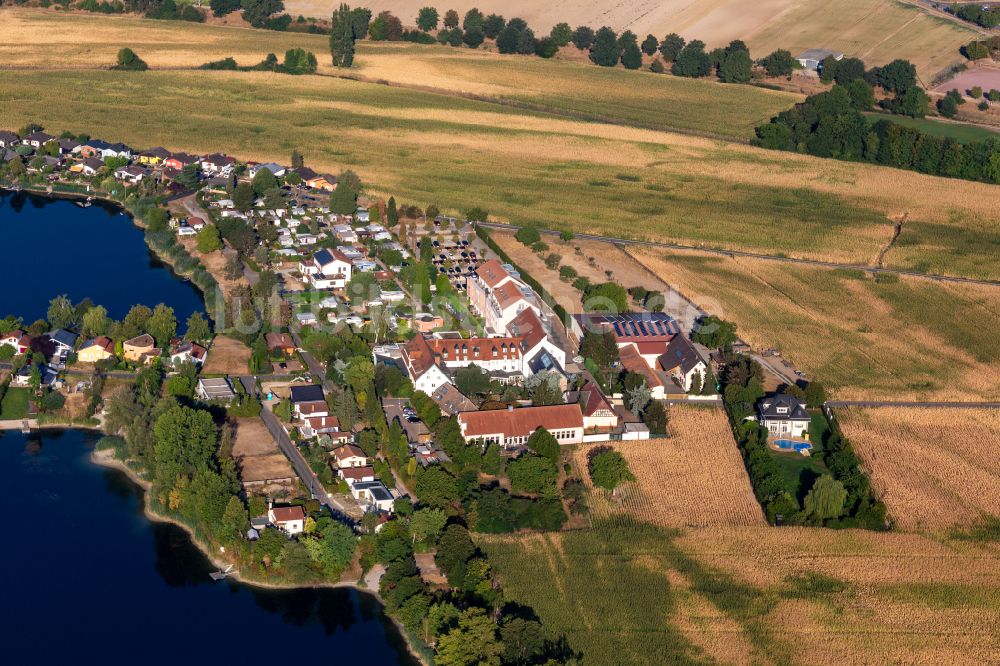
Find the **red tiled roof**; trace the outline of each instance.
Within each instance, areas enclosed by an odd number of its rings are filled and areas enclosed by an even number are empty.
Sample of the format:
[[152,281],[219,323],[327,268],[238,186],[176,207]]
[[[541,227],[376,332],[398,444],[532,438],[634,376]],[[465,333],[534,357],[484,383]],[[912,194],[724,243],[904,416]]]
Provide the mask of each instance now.
[[297,520],[304,520],[306,516],[303,507],[299,506],[291,506],[287,507],[275,507],[271,508],[275,523],[282,523]]
[[630,345],[620,349],[619,354],[619,359],[622,364],[628,371],[643,375],[646,379],[648,389],[653,389],[663,385],[658,376],[651,370],[646,362],[640,355],[634,346]]
[[316,416],[314,417],[307,417],[303,420],[314,430],[320,430],[330,428],[340,429],[340,424],[339,419],[335,416]]
[[519,301],[524,300],[524,296],[518,284],[510,280],[494,290],[493,293],[501,309],[505,309]]
[[346,444],[340,447],[339,447],[332,452],[332,455],[338,460],[344,460],[350,457],[355,457],[366,458],[366,456],[360,448],[352,444]]
[[269,350],[292,348],[296,347],[290,335],[286,333],[268,333],[265,335],[266,345]]
[[346,479],[359,480],[366,478],[375,477],[373,466],[362,466],[360,467],[351,467],[339,469],[338,472],[342,478]]
[[508,331],[522,339],[524,343],[524,349],[532,349],[546,337],[544,327],[536,312],[531,308],[527,308],[514,318],[508,326]]
[[463,412],[458,415],[459,422],[465,424],[464,435],[468,438],[472,438],[500,433],[506,437],[513,436],[527,436],[541,427],[549,431],[583,427],[583,417],[579,405],[575,404],[556,405],[500,410]]
[[594,382],[588,381],[579,392],[583,399],[581,407],[582,411],[585,416],[591,416],[601,409],[614,411],[613,407]]
[[499,261],[495,259],[490,259],[482,264],[476,271],[479,277],[489,288],[493,288],[506,278],[510,276]]
[[472,338],[468,339],[434,338],[427,340],[427,345],[431,352],[445,361],[468,361],[485,360],[516,359],[521,357],[520,339],[511,337],[501,338]]

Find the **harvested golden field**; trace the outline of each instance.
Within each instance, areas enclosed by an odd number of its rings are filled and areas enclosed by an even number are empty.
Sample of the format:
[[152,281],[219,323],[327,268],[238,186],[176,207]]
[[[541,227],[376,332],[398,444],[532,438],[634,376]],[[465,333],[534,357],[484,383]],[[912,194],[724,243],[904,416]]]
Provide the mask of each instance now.
[[837,411],[838,420],[844,433],[851,441],[873,485],[885,502],[894,524],[903,529],[941,531],[958,526],[970,527],[985,517],[1000,517],[1000,462],[995,454],[1000,444],[1000,410],[958,410],[906,408],[887,408],[869,409],[851,408]]
[[[618,31],[628,28],[642,37],[649,32],[661,38],[669,32],[677,32],[689,39],[701,39],[711,47],[722,46],[734,39],[742,39],[749,45],[755,57],[762,57],[777,48],[785,48],[795,54],[807,48],[819,47],[840,50],[853,57],[860,57],[870,64],[882,64],[896,58],[907,58],[916,64],[922,76],[928,77],[960,59],[958,48],[977,34],[973,28],[941,18],[922,8],[897,0],[762,0],[750,3],[740,0],[633,0],[627,3],[608,0],[564,0],[541,4],[532,0],[511,0],[484,2],[477,0],[456,0],[447,5],[463,14],[470,8],[524,18],[538,33],[547,33],[555,23],[567,22],[572,26],[584,24],[596,28],[607,24]],[[369,0],[367,5],[375,11],[391,10],[409,25],[414,25],[418,10],[427,4],[422,0]],[[289,0],[285,5],[293,15],[329,17],[336,4],[333,0]]]
[[[669,408],[669,438],[615,443],[614,448],[624,455],[637,480],[616,490],[614,498],[603,502],[596,492],[593,497],[595,515],[606,512],[610,516],[623,514],[665,528],[765,524],[763,515],[751,487],[742,458],[735,444],[724,412],[720,408],[676,405]],[[592,446],[575,449],[574,458],[583,479],[589,484],[589,477],[586,473],[587,455]]]
[[737,323],[739,335],[756,349],[776,348],[796,366],[828,387],[837,399],[934,400],[1000,400],[1000,349],[993,334],[1000,326],[1000,287],[948,284],[904,277],[897,283],[881,283],[848,272],[762,260],[647,249],[628,250],[663,279],[705,309]]
[[[579,119],[608,116],[620,123],[644,121],[745,138],[754,120],[791,103],[793,98],[746,86],[730,86],[579,65],[429,46],[362,44],[358,74],[381,73],[379,61],[405,72],[411,60],[431,70],[445,77],[433,85],[440,93],[320,76],[295,77],[261,72],[226,72],[183,69],[142,73],[102,71],[120,45],[130,44],[156,68],[194,64],[232,54],[251,63],[288,46],[305,46],[322,55],[327,43],[320,37],[213,26],[4,8],[0,18],[11,37],[0,52],[17,71],[0,71],[0,126],[16,128],[39,121],[51,131],[73,130],[145,147],[156,145],[192,152],[226,151],[245,159],[286,161],[291,149],[302,149],[311,168],[335,171],[352,167],[374,191],[423,206],[433,203],[450,212],[484,206],[498,219],[631,237],[848,261],[872,261],[893,233],[889,217],[906,213],[926,226],[906,249],[905,264],[961,275],[997,277],[994,242],[998,234],[991,186],[765,150],[723,141]],[[514,108],[500,100],[463,99],[463,81],[489,81],[510,96],[523,86],[537,111]]]
[[820,528],[716,527],[670,531],[635,523],[609,523],[596,520],[594,529],[542,535],[476,537],[488,553],[509,598],[532,606],[547,626],[566,634],[573,649],[583,652],[583,664],[650,664],[654,653],[661,663],[702,663],[709,657],[725,663],[797,664],[941,663],[954,664],[995,663],[1000,656],[1000,551],[992,546],[970,542],[942,542],[920,535],[824,530]]

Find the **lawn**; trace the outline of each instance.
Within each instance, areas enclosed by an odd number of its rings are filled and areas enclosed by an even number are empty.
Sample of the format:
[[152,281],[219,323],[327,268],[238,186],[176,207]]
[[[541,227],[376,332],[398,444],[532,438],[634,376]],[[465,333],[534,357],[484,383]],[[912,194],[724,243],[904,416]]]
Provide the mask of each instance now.
[[788,487],[800,503],[811,488],[816,478],[829,472],[825,465],[815,456],[822,453],[824,437],[828,429],[825,419],[821,414],[813,414],[810,429],[810,441],[812,447],[810,456],[804,456],[796,452],[781,452],[768,449],[778,464],[781,475]]
[[992,139],[1000,139],[1000,133],[983,127],[968,124],[947,122],[926,118],[913,118],[902,116],[872,113],[866,115],[869,123],[873,125],[880,120],[888,120],[896,124],[915,128],[928,135],[945,138],[951,138],[962,143],[967,143]]
[[656,250],[629,250],[644,264],[695,302],[738,325],[738,334],[756,348],[774,347],[812,379],[820,380],[838,399],[933,400],[1000,400],[1000,352],[994,338],[1000,324],[1000,287],[944,284],[922,279],[901,278],[898,283],[877,282],[863,274],[743,258],[732,258]]
[[31,396],[31,390],[27,388],[10,387],[7,390],[0,405],[0,420],[8,420],[24,418],[27,414],[29,400]]

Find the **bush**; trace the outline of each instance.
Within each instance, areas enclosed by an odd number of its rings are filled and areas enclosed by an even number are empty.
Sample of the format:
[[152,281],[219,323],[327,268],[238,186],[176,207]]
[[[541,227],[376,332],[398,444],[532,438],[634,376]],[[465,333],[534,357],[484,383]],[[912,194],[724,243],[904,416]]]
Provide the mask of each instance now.
[[528,225],[521,227],[515,235],[516,239],[525,245],[530,246],[540,241],[540,234],[537,228],[533,226]]
[[148,65],[131,49],[126,47],[121,49],[117,55],[117,64],[111,68],[112,70],[123,71],[144,71],[148,69]]

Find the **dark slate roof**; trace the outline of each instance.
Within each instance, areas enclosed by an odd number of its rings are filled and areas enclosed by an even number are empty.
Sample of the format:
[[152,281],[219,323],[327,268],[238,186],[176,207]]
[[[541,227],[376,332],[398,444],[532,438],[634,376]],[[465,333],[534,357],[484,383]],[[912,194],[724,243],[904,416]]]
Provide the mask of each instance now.
[[60,329],[50,334],[49,338],[58,343],[71,347],[74,345],[78,337],[78,335],[64,329]]
[[[776,420],[809,421],[810,417],[805,407],[805,404],[795,397],[783,394],[778,394],[772,397],[763,399],[760,403],[759,408],[762,419],[767,420]],[[783,412],[778,411],[783,408]]]
[[111,148],[111,144],[105,141],[98,139],[93,139],[84,144],[97,150],[103,150]]
[[320,401],[324,401],[325,399],[322,387],[318,385],[309,385],[305,386],[292,386],[290,393],[291,401],[294,403]]
[[0,141],[4,141],[6,142],[19,140],[19,136],[15,133],[7,130],[0,130]]
[[699,363],[703,361],[698,353],[690,341],[682,335],[677,335],[668,343],[666,352],[661,357],[660,362],[662,367],[667,370],[677,367],[685,374],[689,372],[696,367]]
[[371,482],[354,483],[354,488],[360,490],[367,490],[376,500],[381,501],[392,500],[392,496],[381,481],[371,481]]

